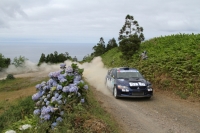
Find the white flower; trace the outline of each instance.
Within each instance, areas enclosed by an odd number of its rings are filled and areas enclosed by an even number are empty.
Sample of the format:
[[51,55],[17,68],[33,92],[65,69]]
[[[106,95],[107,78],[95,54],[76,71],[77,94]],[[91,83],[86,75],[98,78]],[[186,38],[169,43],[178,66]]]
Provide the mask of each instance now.
[[15,133],[17,132],[13,130],[9,130],[4,133]]
[[18,129],[22,130],[25,130],[32,127],[31,125],[27,124],[23,125]]

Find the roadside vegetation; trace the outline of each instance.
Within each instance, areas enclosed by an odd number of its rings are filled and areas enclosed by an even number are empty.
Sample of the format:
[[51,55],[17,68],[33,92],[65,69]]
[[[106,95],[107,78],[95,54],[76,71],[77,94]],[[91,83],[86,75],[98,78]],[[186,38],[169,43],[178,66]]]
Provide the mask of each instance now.
[[[41,83],[44,79],[34,82],[29,78],[16,78],[12,79],[8,79],[0,80],[0,84],[5,87],[1,88],[1,93],[4,93],[5,96],[8,93],[13,92],[13,95],[9,95],[9,98],[1,97],[0,100],[0,132],[4,132],[13,130],[18,133],[23,132],[36,133],[40,132],[59,133],[63,132],[72,133],[80,132],[83,133],[90,133],[88,132],[95,133],[102,132],[109,133],[113,132],[117,133],[121,130],[117,124],[111,116],[101,108],[101,106],[99,102],[95,100],[95,97],[92,90],[92,86],[89,86],[86,96],[85,103],[83,104],[74,104],[73,101],[65,107],[65,114],[62,122],[52,130],[50,125],[52,124],[48,121],[42,123],[38,122],[41,121],[39,117],[36,117],[33,113],[35,109],[35,102],[31,99],[32,95],[36,92],[36,84]],[[19,90],[30,91],[30,89],[34,89],[33,93],[27,93],[27,95],[12,100],[8,99],[15,96]],[[28,127],[28,125],[32,125],[32,128],[28,128],[20,131],[20,126],[22,128]],[[20,85],[27,82],[32,84]],[[10,88],[9,91],[4,89],[3,88]],[[14,85],[16,87],[10,87]],[[24,125],[24,127],[21,126]]]

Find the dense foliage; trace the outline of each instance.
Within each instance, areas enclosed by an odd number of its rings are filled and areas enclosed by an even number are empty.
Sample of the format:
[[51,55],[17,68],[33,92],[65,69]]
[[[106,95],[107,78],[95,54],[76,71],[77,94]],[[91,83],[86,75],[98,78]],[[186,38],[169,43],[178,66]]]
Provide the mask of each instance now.
[[99,56],[105,53],[106,52],[106,48],[105,43],[103,37],[101,37],[99,43],[96,43],[98,44],[93,47],[94,52],[93,55],[95,56]]
[[12,126],[13,127],[18,126],[12,123],[16,123],[14,122],[19,121],[23,119],[25,119],[25,117],[27,117],[31,116],[32,113],[34,109],[34,103],[31,98],[32,97],[28,97],[24,99],[19,99],[18,102],[18,104],[11,105],[8,110],[7,108],[4,113],[0,115],[0,131],[1,133],[6,126],[8,128]]
[[140,44],[141,42],[137,35],[133,35],[133,36],[128,37],[130,38],[126,38],[121,41],[120,41],[119,45],[119,49],[122,53],[122,54],[121,58],[124,59],[128,60],[131,59],[132,59],[133,54],[140,48]]
[[107,46],[106,47],[106,51],[108,51],[112,49],[113,48],[118,47],[118,45],[115,39],[116,38],[113,38],[109,40]]
[[57,50],[56,52],[55,50],[54,53],[51,53],[46,56],[44,55],[46,54],[42,53],[40,58],[38,64],[39,65],[43,63],[59,63],[63,62],[67,60],[72,60],[72,57],[68,55],[70,54],[67,52],[63,54],[63,53],[58,54]]
[[11,61],[10,58],[5,58],[0,52],[0,72],[2,68],[6,68],[10,65]]
[[[141,43],[140,48],[136,53],[137,54],[132,55],[132,59],[129,61],[119,59],[122,54],[117,47],[109,51],[102,56],[104,64],[109,67],[126,66],[134,67],[140,70],[145,76],[147,78],[154,84],[154,88],[172,91],[173,92],[183,98],[192,97],[200,97],[200,84],[198,80],[200,77],[200,38],[200,34],[175,34],[177,35],[163,36],[154,38]],[[140,60],[140,55],[143,51],[147,51],[148,59],[146,60]],[[114,57],[114,62],[112,65],[111,63]]]

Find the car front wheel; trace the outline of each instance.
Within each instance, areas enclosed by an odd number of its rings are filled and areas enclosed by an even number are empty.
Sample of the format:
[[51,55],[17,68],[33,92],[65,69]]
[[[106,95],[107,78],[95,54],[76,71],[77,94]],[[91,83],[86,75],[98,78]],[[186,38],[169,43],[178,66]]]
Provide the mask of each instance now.
[[118,88],[114,87],[113,94],[116,99],[118,98],[117,93],[117,89]]

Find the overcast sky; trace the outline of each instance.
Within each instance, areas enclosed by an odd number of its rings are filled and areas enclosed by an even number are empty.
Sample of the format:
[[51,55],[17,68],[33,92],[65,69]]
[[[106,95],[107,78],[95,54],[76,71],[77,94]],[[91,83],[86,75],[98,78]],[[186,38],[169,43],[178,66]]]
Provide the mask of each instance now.
[[114,37],[117,40],[119,32],[125,21],[125,16],[129,14],[135,17],[133,18],[138,21],[139,25],[144,28],[144,35],[146,40],[155,37],[181,33],[200,33],[200,0],[0,0],[0,42],[40,42],[71,43],[97,43],[102,36],[106,42]]

